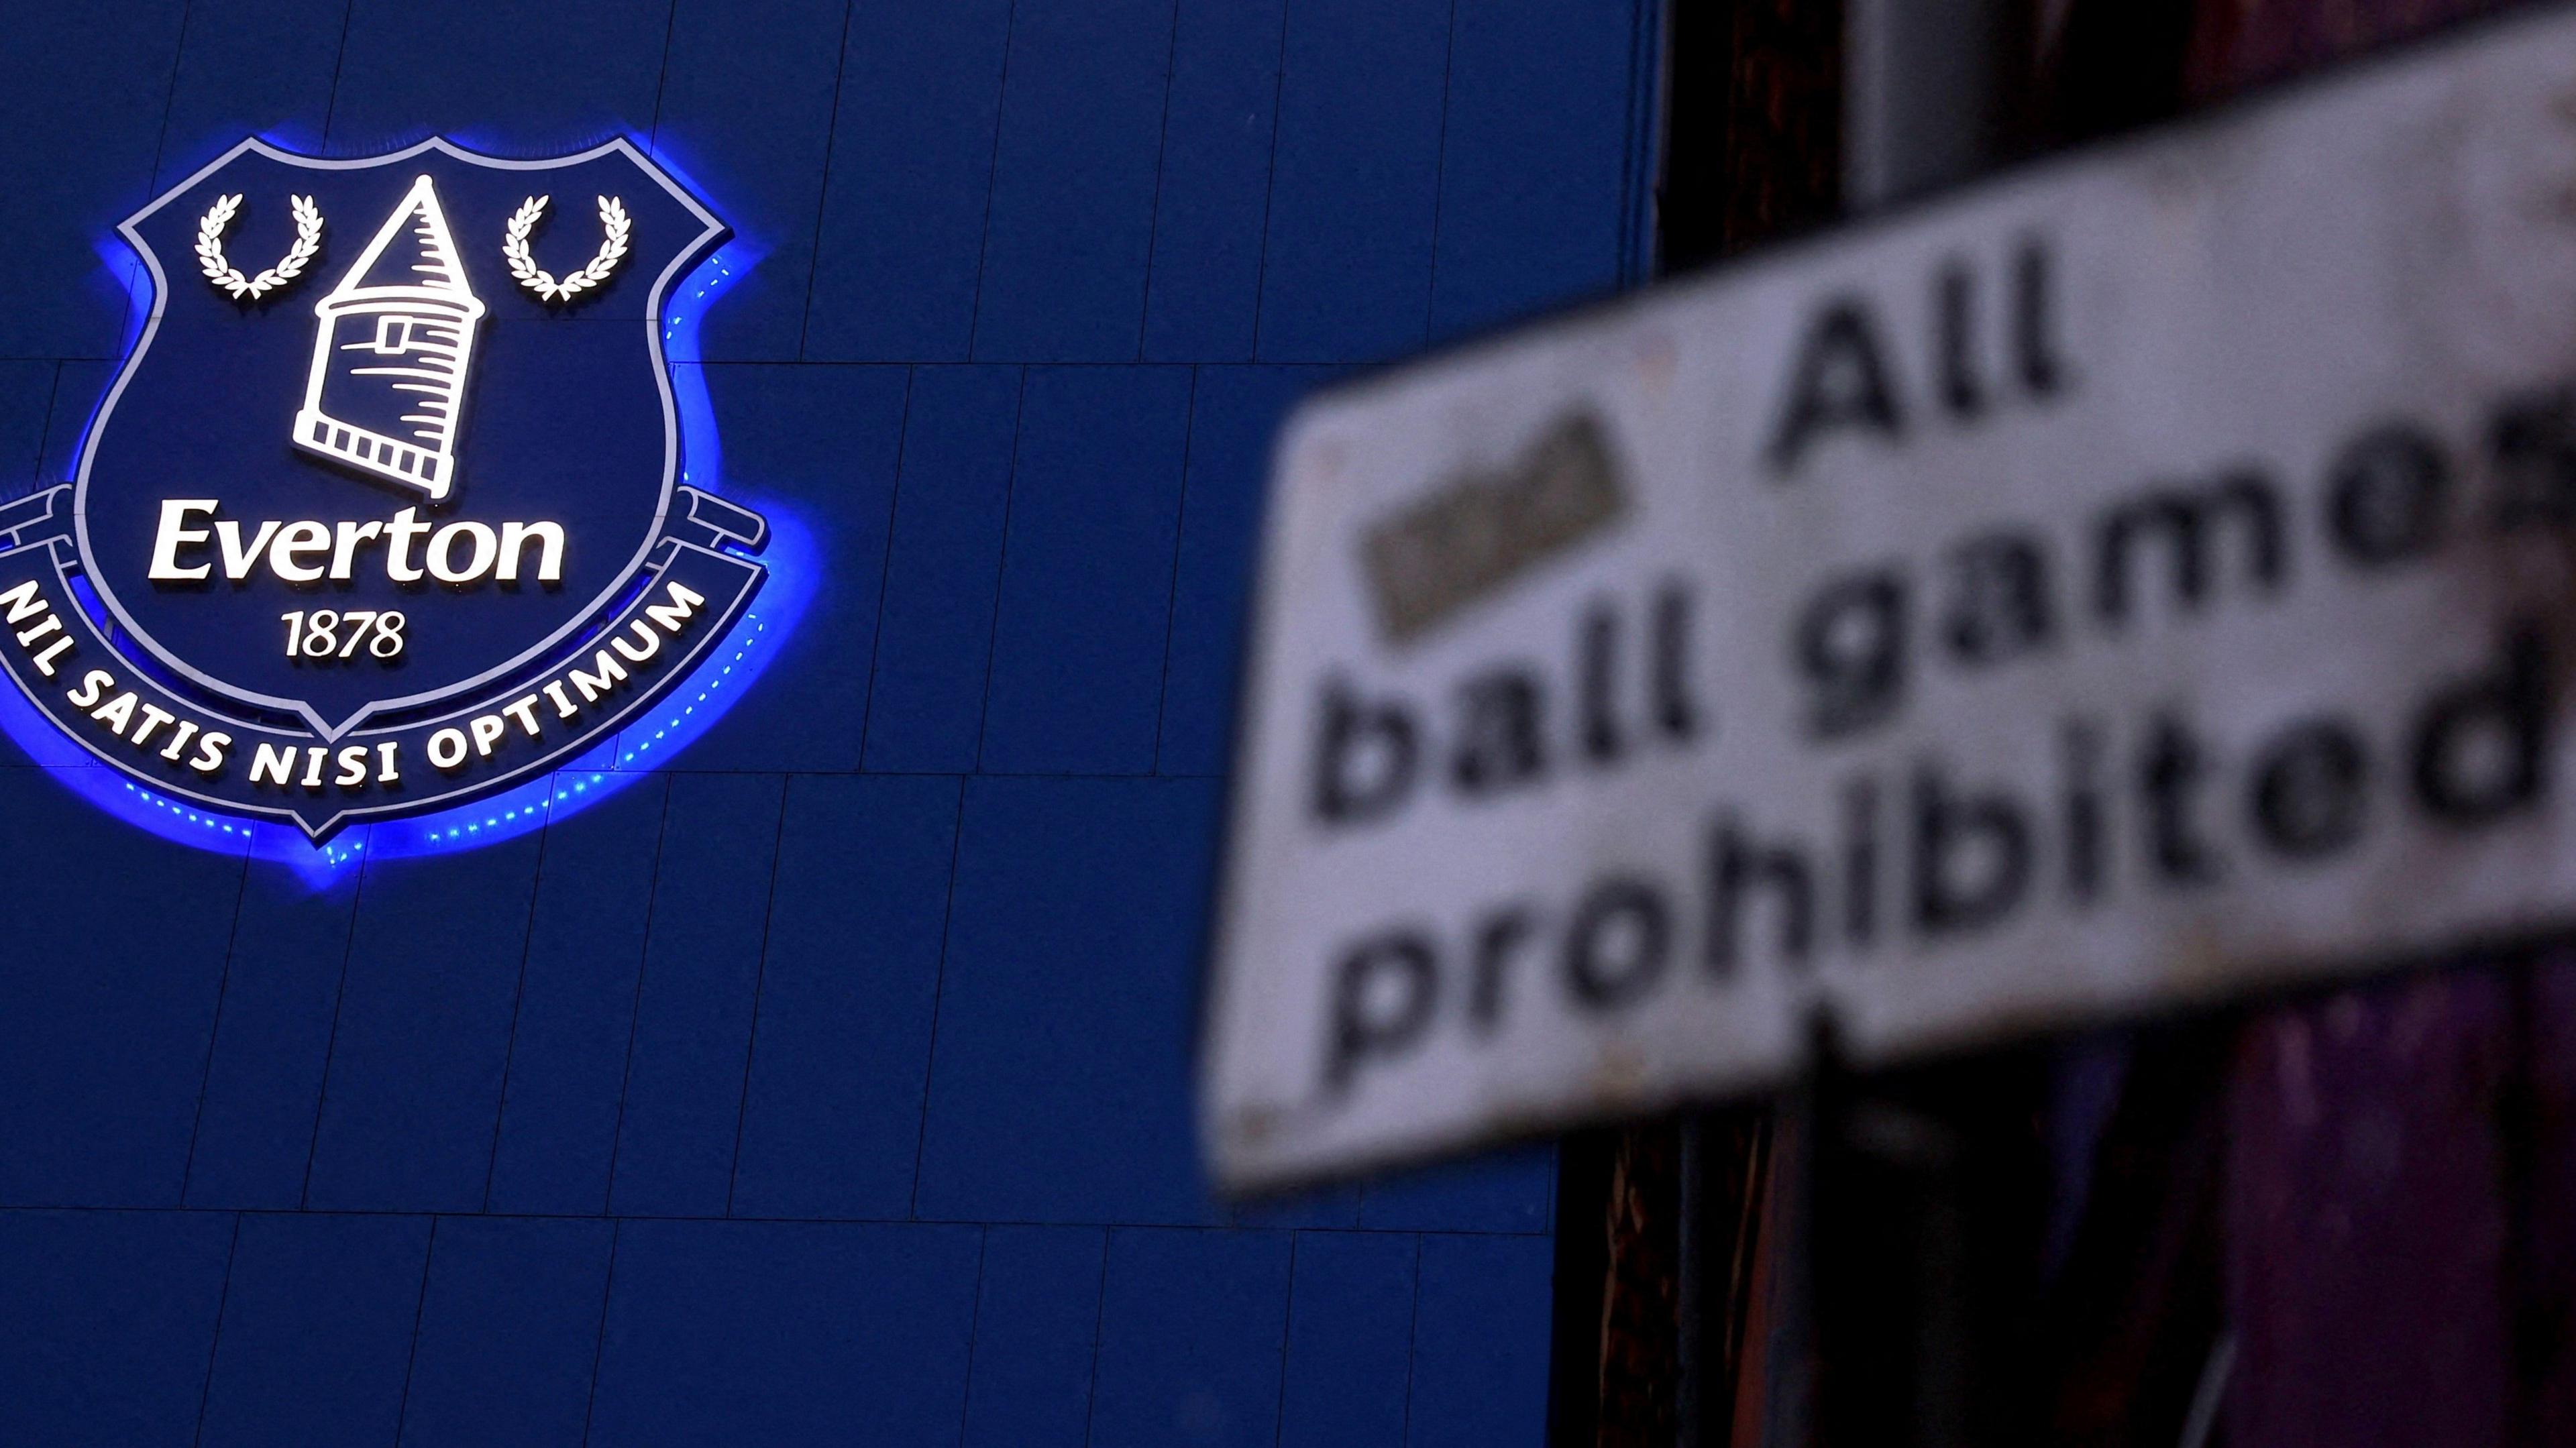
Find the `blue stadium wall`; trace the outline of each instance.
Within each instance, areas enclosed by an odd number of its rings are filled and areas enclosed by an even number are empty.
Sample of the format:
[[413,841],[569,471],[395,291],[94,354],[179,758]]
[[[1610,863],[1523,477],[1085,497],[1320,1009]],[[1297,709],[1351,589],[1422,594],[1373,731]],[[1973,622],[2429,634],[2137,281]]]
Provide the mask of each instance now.
[[1187,1077],[1199,947],[1264,448],[1284,407],[1344,371],[1618,284],[1636,268],[1656,19],[1651,0],[128,0],[8,0],[0,24],[0,502],[65,476],[129,327],[113,224],[247,133],[320,154],[369,155],[439,132],[497,154],[554,155],[627,134],[687,175],[763,256],[705,321],[702,352],[727,474],[792,507],[823,563],[815,602],[758,688],[681,757],[601,805],[483,850],[352,867],[319,884],[271,864],[174,845],[86,805],[53,773],[0,742],[0,1445],[318,1444],[1537,1445],[1548,1348],[1552,1157],[1535,1151],[1255,1208],[1214,1203],[1194,1160]]

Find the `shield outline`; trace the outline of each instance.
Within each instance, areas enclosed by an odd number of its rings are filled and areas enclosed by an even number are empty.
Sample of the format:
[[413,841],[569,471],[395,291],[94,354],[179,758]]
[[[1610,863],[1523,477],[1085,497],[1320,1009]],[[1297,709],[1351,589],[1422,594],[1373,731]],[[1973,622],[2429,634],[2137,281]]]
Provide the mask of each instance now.
[[[115,621],[152,660],[226,701],[293,714],[310,726],[323,743],[335,743],[375,716],[457,699],[531,665],[590,624],[631,585],[665,535],[680,464],[680,426],[662,338],[662,308],[669,289],[731,235],[730,228],[623,136],[569,156],[528,161],[488,156],[434,136],[399,150],[366,158],[334,159],[301,156],[251,136],[237,144],[120,222],[117,231],[146,266],[155,291],[147,320],[83,437],[72,497],[73,536],[84,574]],[[243,690],[207,674],[159,643],[130,616],[97,566],[90,546],[86,504],[97,442],[159,330],[171,290],[159,257],[136,228],[142,222],[249,151],[294,167],[327,171],[359,170],[391,165],[432,150],[466,164],[510,171],[540,171],[575,166],[613,153],[622,155],[704,225],[699,235],[678,249],[646,295],[643,322],[664,424],[663,473],[651,526],[634,555],[612,581],[554,632],[511,658],[467,680],[419,694],[371,701],[341,721],[327,721],[306,702]]]

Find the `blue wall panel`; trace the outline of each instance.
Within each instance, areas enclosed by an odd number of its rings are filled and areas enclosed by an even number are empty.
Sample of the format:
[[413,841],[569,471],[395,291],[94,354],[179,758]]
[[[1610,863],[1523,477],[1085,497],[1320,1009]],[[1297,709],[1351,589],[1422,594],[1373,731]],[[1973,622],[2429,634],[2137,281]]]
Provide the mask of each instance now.
[[[332,109],[334,79],[340,63],[342,30],[329,24],[330,10],[303,0],[187,0],[185,33],[158,158],[158,184],[170,186],[220,156],[245,135],[259,135],[277,144],[318,149]],[[244,214],[235,224],[247,229],[256,217]],[[283,204],[269,198],[263,209]]]
[[377,860],[366,864],[332,1039],[306,1204],[320,1209],[478,1211],[485,1195],[540,842],[532,834],[447,861]]
[[[542,156],[624,135],[664,156],[737,224],[743,275],[712,304],[684,378],[713,404],[688,464],[778,518],[780,573],[757,684],[676,758],[645,721],[618,742],[626,789],[496,845],[312,876],[170,844],[77,800],[62,740],[0,741],[0,847],[44,868],[14,899],[0,970],[0,1443],[300,1444],[1535,1444],[1543,1412],[1553,1156],[1539,1149],[1251,1205],[1211,1201],[1197,1166],[1188,1085],[1205,912],[1269,445],[1295,400],[1346,370],[1616,282],[1655,17],[1629,0],[740,0],[118,0],[0,12],[0,236],[28,283],[0,330],[0,498],[67,476],[134,313],[113,224],[245,134],[356,156],[439,132],[502,154]],[[252,198],[235,234],[256,252],[284,226],[275,198]]]
[[313,1152],[314,1130],[350,948],[359,881],[355,871],[318,889],[282,871],[252,870],[245,878],[192,1137],[185,1202],[198,1207],[291,1208],[301,1205]]
[[731,1209],[738,1215],[895,1219],[910,1209],[962,789],[955,779],[808,777],[791,780],[781,830]]
[[1270,184],[1285,0],[1179,0],[1158,188],[1144,352],[1153,361],[1247,361],[1253,355]]
[[970,353],[1011,8],[1010,0],[946,0],[936,5],[858,5],[851,7],[805,344],[807,358],[840,360],[963,361]]
[[987,1233],[982,1262],[972,1372],[962,1448],[1083,1448],[1090,1440],[1093,1371],[1097,1356],[1107,1232],[1097,1227],[993,1227]]
[[1217,774],[1225,767],[1257,543],[1261,490],[1275,431],[1299,396],[1335,376],[1333,368],[1203,367],[1193,399],[1187,482],[1175,568],[1169,650],[1156,764],[1166,774]]
[[439,133],[492,155],[554,155],[650,131],[670,28],[670,0],[350,0],[327,134],[332,148],[366,156]]
[[1292,0],[1287,22],[1258,333],[1258,357],[1267,361],[1330,362],[1375,360],[1422,344],[1427,330],[1452,0]]
[[1092,1440],[1150,1448],[1267,1448],[1277,1440],[1289,1277],[1289,1237],[1286,1233],[1128,1228],[1112,1231],[1103,1283],[1100,1351],[1094,1393]]
[[1554,1178],[1554,1153],[1543,1149],[1520,1149],[1466,1162],[1453,1162],[1372,1180],[1363,1189],[1359,1224],[1379,1230],[1539,1233],[1547,1231]]
[[487,1197],[488,1209],[509,1212],[581,1213],[605,1208],[632,1029],[632,1017],[664,828],[667,782],[658,776],[627,789],[596,808],[554,821],[545,832],[529,940],[514,1019],[503,1106]]
[[850,0],[682,0],[675,8],[653,136],[655,155],[700,186],[738,235],[732,254],[757,263],[728,290],[702,323],[700,354],[709,360],[791,360],[801,356],[832,111],[840,74],[840,43]]
[[105,828],[61,784],[38,770],[0,769],[0,857],[41,864],[10,916],[4,969],[0,969],[0,1205],[176,1205],[179,1201],[227,942],[242,889],[244,866],[235,855],[170,850],[138,831]]
[[156,1448],[194,1443],[235,1219],[219,1212],[0,1212],[0,1442],[60,1448]]
[[1172,0],[1015,0],[973,346],[978,358],[1006,361],[1125,361],[1138,355],[1172,28]]
[[972,771],[980,743],[990,668],[993,620],[1025,376],[1019,367],[923,367],[913,373],[866,727],[865,768],[889,771]]
[[1488,327],[1556,302],[1609,290],[1620,274],[1623,211],[1616,205],[1631,158],[1626,136],[1630,115],[1600,98],[1626,94],[1631,65],[1642,62],[1633,8],[1594,0],[1459,0],[1453,33],[1442,156],[1432,331],[1435,338]]
[[589,1439],[592,1448],[742,1443],[781,1448],[867,1443],[873,1448],[954,1448],[966,1389],[966,1361],[975,1301],[981,1229],[943,1226],[771,1223],[635,1222],[620,1227]]
[[1033,779],[968,782],[923,1152],[919,1212],[947,1220],[1196,1222],[1212,1214],[1196,1178],[1187,1101],[1187,1068],[1195,970],[1217,791],[1208,781]]
[[1233,1225],[1260,1228],[1306,1229],[1349,1229],[1357,1226],[1365,1185],[1359,1182],[1342,1181],[1290,1193],[1254,1199],[1233,1204],[1226,1215]]
[[1147,773],[1153,768],[1157,708],[1168,641],[1171,569],[1183,481],[1192,376],[1186,368],[1045,368],[1032,370],[1026,383],[1003,564],[980,767],[999,773]]
[[784,783],[778,776],[681,775],[672,781],[626,1074],[610,1202],[616,1212],[664,1215],[721,1215],[730,1197],[753,1013],[770,905]]
[[1421,1239],[1408,1234],[1307,1231],[1295,1237],[1289,1321],[1280,1412],[1279,1448],[1334,1448],[1347,1444],[1400,1444],[1404,1442],[1416,1313],[1416,1272]]
[[1432,1235],[1423,1237],[1413,1354],[1408,1448],[1482,1448],[1500,1442],[1538,1443],[1546,1409],[1548,1354],[1547,1292],[1552,1266],[1552,1243],[1541,1237]]
[[58,363],[41,360],[0,361],[0,500],[18,497],[34,489],[42,452],[46,421],[50,410]]
[[244,1214],[224,1290],[222,1315],[206,1389],[199,1442],[206,1448],[334,1448],[395,1441],[420,1305],[432,1220],[414,1215]]
[[543,1221],[449,1217],[436,1221],[402,1408],[400,1443],[406,1448],[528,1448],[582,1441],[608,1277],[612,1224],[600,1221]]
[[[122,4],[112,16],[78,5],[16,5],[0,8],[0,137],[0,191],[10,202],[0,214],[0,253],[12,257],[17,300],[0,321],[0,357],[108,357],[118,343],[127,315],[126,258],[101,246],[115,225],[148,199],[185,8],[180,0]],[[100,258],[117,254],[112,270]]]

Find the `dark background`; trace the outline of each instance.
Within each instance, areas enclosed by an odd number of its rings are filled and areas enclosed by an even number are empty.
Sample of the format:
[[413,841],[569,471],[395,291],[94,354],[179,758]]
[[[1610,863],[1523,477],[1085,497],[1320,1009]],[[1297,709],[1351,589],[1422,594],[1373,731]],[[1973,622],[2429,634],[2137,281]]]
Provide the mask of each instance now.
[[796,513],[829,570],[781,665],[671,768],[539,833],[449,858],[373,861],[317,889],[280,867],[177,846],[100,812],[0,744],[0,1431],[7,1444],[1534,1444],[1547,1400],[1552,1154],[1545,1151],[1238,1212],[1211,1203],[1194,1166],[1186,1079],[1201,920],[1260,464],[1280,411],[1338,371],[1616,284],[1639,268],[1656,14],[1644,0],[151,0],[0,7],[0,238],[11,289],[0,319],[0,499],[64,478],[128,327],[114,223],[248,133],[326,155],[371,155],[437,132],[495,154],[555,155],[628,134],[686,177],[766,256],[707,319],[703,354],[728,476]]

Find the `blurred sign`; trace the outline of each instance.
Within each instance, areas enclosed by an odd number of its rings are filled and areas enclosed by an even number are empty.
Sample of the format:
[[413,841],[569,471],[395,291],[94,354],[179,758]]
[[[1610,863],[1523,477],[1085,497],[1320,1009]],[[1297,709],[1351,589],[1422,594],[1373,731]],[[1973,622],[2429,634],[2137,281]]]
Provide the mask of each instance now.
[[1256,1188],[1779,1080],[1825,1010],[1862,1063],[2506,942],[2576,922],[2576,16],[2517,20],[2173,132],[2034,169],[1937,206],[1459,352],[1329,395],[1295,418],[1278,454],[1209,1011],[1203,1127],[1222,1180]]

